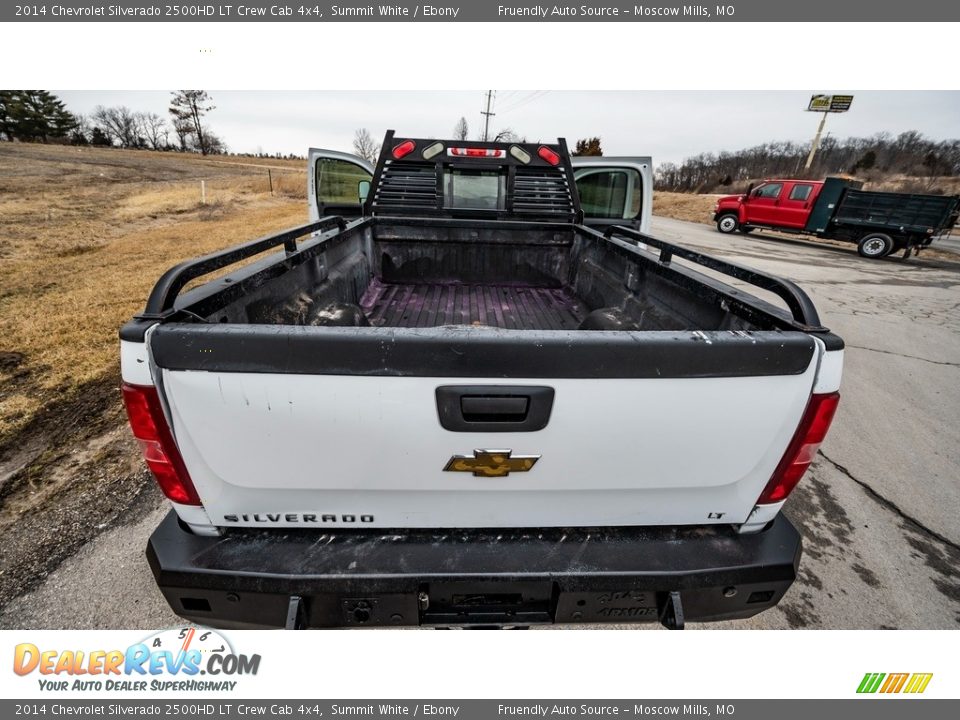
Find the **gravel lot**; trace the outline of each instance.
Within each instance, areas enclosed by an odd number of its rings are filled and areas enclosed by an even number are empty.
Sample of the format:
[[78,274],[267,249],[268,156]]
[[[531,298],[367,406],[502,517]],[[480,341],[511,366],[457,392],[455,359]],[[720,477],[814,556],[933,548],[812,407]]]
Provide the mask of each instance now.
[[[759,234],[723,236],[707,226],[656,218],[653,234],[793,279],[812,296],[825,324],[843,337],[847,344],[841,407],[822,455],[787,505],[788,512],[805,536],[805,551],[799,579],[778,607],[750,620],[708,627],[793,628],[957,628],[960,616],[960,378],[960,263],[936,259],[867,261],[858,257],[854,249],[772,239]],[[149,489],[129,513],[56,568],[31,592],[13,599],[0,612],[0,626],[7,628],[155,628],[178,623],[156,589],[142,552],[148,537],[166,510],[158,492]]]

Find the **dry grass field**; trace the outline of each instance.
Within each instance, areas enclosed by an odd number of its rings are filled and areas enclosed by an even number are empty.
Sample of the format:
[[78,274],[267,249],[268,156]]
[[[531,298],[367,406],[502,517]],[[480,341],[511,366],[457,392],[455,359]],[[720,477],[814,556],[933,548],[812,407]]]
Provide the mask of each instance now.
[[[0,533],[16,525],[17,532],[0,550],[0,602],[37,579],[90,536],[128,510],[138,496],[155,491],[144,480],[137,452],[124,426],[119,394],[118,327],[142,308],[153,284],[166,269],[180,261],[307,221],[305,161],[242,158],[208,158],[170,153],[0,143]],[[206,183],[207,204],[201,204],[201,179]],[[274,194],[269,193],[267,169],[273,174]]]
[[653,214],[662,217],[667,217],[679,220],[709,224],[713,223],[713,209],[717,199],[723,195],[703,194],[692,194],[658,191],[653,195]]
[[[151,286],[165,269],[180,261],[306,220],[304,162],[260,161],[241,158],[213,159],[152,152],[48,146],[1,144],[0,155],[0,448],[31,421],[50,399],[66,400],[80,387],[117,369],[117,327],[142,307]],[[275,195],[268,193],[267,167],[273,167]],[[201,204],[200,179],[206,182],[207,205]]]

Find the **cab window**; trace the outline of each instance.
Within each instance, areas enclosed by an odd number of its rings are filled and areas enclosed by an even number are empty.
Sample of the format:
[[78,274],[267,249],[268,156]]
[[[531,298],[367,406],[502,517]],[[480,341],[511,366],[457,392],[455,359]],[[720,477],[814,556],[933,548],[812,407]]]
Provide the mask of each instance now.
[[328,158],[322,157],[317,160],[315,171],[317,200],[320,205],[335,205],[358,204],[359,200],[358,188],[359,182],[365,180],[369,181],[373,177],[366,170],[352,162],[335,158]]
[[630,167],[598,170],[582,169],[575,174],[577,189],[580,196],[581,206],[585,217],[623,219],[635,218],[640,214],[642,194],[642,181],[638,171]]
[[812,185],[802,184],[798,184],[793,187],[788,198],[791,200],[804,202],[808,199],[812,191]]
[[501,210],[505,207],[505,195],[506,179],[503,173],[495,170],[450,170],[444,174],[444,203],[446,208],[459,209]]
[[763,198],[774,199],[779,197],[783,187],[783,183],[768,183],[758,188],[755,194],[755,198]]

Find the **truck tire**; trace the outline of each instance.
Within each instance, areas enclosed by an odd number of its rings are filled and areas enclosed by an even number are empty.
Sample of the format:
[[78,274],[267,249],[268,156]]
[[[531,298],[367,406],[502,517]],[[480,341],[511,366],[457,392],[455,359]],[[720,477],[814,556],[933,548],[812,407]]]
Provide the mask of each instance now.
[[872,259],[879,259],[889,254],[894,248],[894,240],[889,236],[882,233],[872,233],[862,237],[858,243],[858,252],[860,256]]
[[739,226],[739,222],[736,215],[728,213],[720,216],[717,220],[716,225],[718,231],[724,234],[729,234],[738,230]]

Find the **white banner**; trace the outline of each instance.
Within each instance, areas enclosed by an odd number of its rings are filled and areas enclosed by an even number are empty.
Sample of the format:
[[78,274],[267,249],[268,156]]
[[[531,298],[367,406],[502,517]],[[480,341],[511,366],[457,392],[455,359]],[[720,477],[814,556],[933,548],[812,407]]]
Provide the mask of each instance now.
[[735,631],[639,632],[623,631],[497,632],[388,630],[376,631],[214,631],[186,626],[155,633],[132,631],[0,631],[0,653],[4,655],[3,699],[71,699],[218,698],[465,698],[705,698],[959,698],[960,690],[953,634],[946,632],[898,631]]

